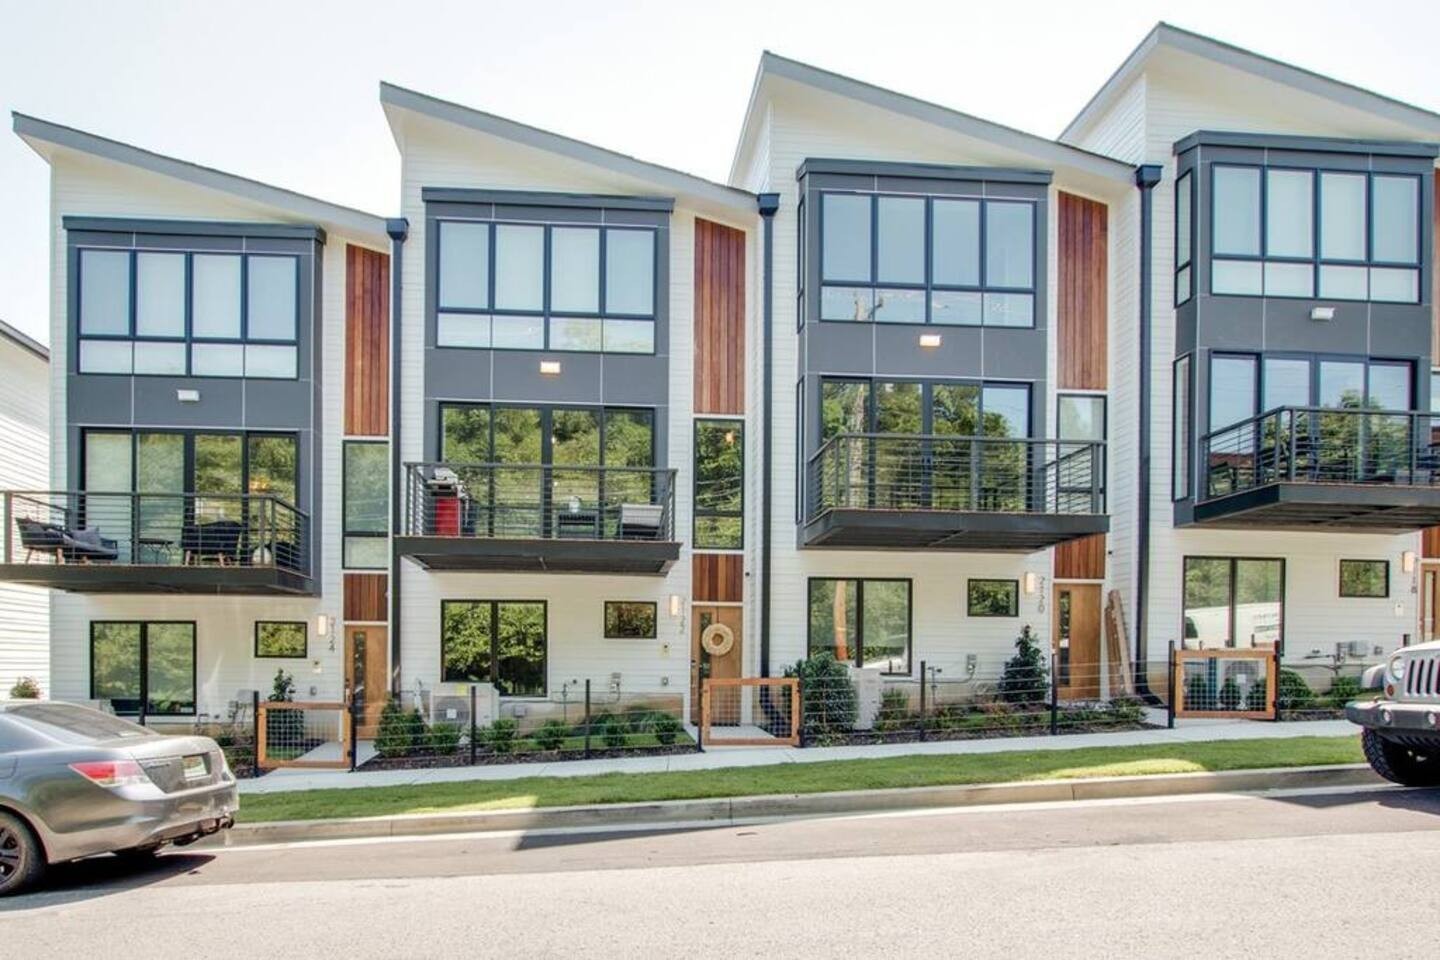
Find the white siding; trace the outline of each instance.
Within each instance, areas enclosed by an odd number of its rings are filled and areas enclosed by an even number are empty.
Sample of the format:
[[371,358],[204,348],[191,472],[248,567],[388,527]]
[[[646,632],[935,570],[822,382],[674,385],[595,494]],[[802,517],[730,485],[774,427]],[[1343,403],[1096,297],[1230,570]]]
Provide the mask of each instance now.
[[[45,361],[7,338],[0,335],[0,451],[0,489],[21,490],[42,490],[48,486],[48,438],[49,434],[48,367]],[[49,651],[49,604],[45,589],[0,583],[0,667],[0,698],[7,696],[13,684],[22,677],[35,678],[45,696],[50,692]]]

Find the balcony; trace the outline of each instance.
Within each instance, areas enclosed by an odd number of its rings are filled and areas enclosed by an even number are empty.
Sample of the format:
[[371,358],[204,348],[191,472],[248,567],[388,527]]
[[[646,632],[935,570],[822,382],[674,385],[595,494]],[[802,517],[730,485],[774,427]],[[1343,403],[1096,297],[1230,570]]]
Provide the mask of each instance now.
[[398,551],[426,569],[439,570],[663,575],[679,557],[679,547],[674,530],[674,469],[602,466],[408,463],[405,518],[395,544]]
[[842,434],[828,440],[809,460],[806,479],[808,509],[802,532],[804,546],[852,549],[912,549],[997,552],[1030,552],[1109,529],[1103,505],[1103,447],[1102,443],[946,435]]
[[1213,432],[1202,437],[1200,482],[1194,509],[1194,524],[1206,526],[1392,533],[1418,530],[1440,522],[1440,416],[1414,411],[1281,407]]
[[314,591],[310,570],[308,517],[289,503],[271,495],[245,495],[3,491],[4,533],[0,580],[82,593],[166,593],[244,595],[311,595]]

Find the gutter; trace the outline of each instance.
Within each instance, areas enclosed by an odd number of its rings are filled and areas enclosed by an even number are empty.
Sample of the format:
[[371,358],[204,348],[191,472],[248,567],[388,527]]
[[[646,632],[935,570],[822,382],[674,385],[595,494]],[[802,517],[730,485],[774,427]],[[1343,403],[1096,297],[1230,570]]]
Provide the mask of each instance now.
[[1153,188],[1162,180],[1163,168],[1156,164],[1142,164],[1135,169],[1135,182],[1141,193],[1139,271],[1140,275],[1139,344],[1140,349],[1138,459],[1137,565],[1134,621],[1135,625],[1134,673],[1137,693],[1149,703],[1159,703],[1159,698],[1149,689],[1147,669],[1148,643],[1146,613],[1149,579],[1150,543],[1150,499],[1152,464],[1151,437],[1152,384],[1153,263]]
[[773,463],[773,236],[774,216],[780,206],[780,194],[764,193],[756,196],[758,211],[763,221],[763,247],[762,338],[763,376],[762,419],[761,576],[758,581],[760,592],[760,677],[770,677],[770,635],[772,592],[770,588],[772,547]]
[[391,240],[390,334],[391,338],[390,402],[391,508],[391,552],[389,576],[390,685],[391,692],[398,696],[401,684],[399,664],[401,653],[401,559],[394,543],[401,530],[402,463],[401,446],[401,357],[403,341],[400,324],[404,242],[408,236],[408,220],[400,217],[386,220],[386,231]]

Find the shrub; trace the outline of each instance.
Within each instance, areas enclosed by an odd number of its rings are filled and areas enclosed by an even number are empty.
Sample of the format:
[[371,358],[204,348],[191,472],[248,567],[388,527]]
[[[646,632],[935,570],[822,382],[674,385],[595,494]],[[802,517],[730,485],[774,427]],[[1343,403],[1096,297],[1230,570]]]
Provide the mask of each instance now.
[[858,704],[855,687],[848,674],[847,667],[827,651],[813,657],[801,660],[784,670],[785,677],[796,677],[800,680],[802,699],[802,724],[806,735],[825,735],[848,732],[853,729],[858,717]]
[[683,731],[683,725],[679,719],[671,714],[661,713],[656,717],[652,731],[658,742],[663,745],[673,745]]
[[627,730],[634,733],[644,733],[649,732],[653,729],[658,717],[666,715],[661,711],[642,705],[633,705],[626,708],[621,719]]
[[1337,676],[1334,680],[1327,696],[1328,700],[1337,708],[1342,708],[1351,701],[1359,698],[1364,694],[1360,682],[1357,678],[1345,676]]
[[1231,711],[1237,711],[1241,708],[1242,696],[1240,688],[1233,677],[1227,677],[1222,683],[1218,697],[1220,709]]
[[875,730],[882,732],[898,730],[904,726],[909,714],[909,697],[905,690],[897,687],[890,687],[882,691],[880,707],[875,722]]
[[1277,706],[1279,710],[1298,711],[1314,708],[1315,695],[1301,675],[1295,671],[1283,669],[1279,671],[1277,693]]
[[381,711],[375,743],[375,748],[380,757],[391,758],[407,756],[413,745],[408,717],[397,702],[392,700],[387,702]]
[[1216,709],[1216,700],[1214,688],[1206,676],[1197,673],[1192,675],[1186,680],[1185,689],[1184,705],[1187,710],[1198,711],[1210,711]]
[[1139,698],[1127,696],[1120,696],[1111,700],[1108,705],[1108,720],[1113,723],[1122,724],[1137,724],[1144,721],[1144,710],[1143,703]]
[[501,717],[494,720],[486,730],[485,736],[487,744],[495,754],[508,754],[512,752],[518,731],[518,722],[512,717]]
[[[301,748],[304,738],[304,713],[297,709],[275,709],[267,711],[266,726],[266,745],[269,750]],[[272,683],[272,691],[266,701],[273,704],[293,702],[295,685],[293,677],[282,669],[278,669]]]
[[41,694],[40,688],[37,681],[30,677],[20,677],[8,692],[11,699],[39,699]]
[[1046,702],[1049,691],[1047,658],[1034,637],[1031,627],[1027,624],[1022,629],[1015,643],[1016,653],[1005,665],[998,687],[999,696],[1006,704],[1036,704]]
[[546,751],[556,751],[562,748],[570,733],[570,728],[564,721],[552,718],[544,722],[534,733],[534,739],[539,749]]
[[625,719],[606,713],[607,721],[600,731],[600,736],[604,744],[608,747],[617,749],[626,746],[628,730]]
[[430,748],[437,754],[445,755],[452,754],[458,749],[461,738],[461,725],[443,722],[434,724],[429,731],[428,739]]

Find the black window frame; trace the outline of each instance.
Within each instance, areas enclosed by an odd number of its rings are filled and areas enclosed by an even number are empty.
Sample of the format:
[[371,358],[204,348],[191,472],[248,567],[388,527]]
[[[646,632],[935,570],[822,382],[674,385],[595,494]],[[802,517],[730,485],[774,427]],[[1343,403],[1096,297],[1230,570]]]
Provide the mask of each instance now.
[[1238,563],[1243,562],[1278,563],[1280,567],[1280,596],[1279,600],[1280,614],[1278,637],[1273,648],[1279,656],[1284,654],[1287,619],[1287,601],[1288,565],[1285,557],[1273,557],[1240,555],[1185,554],[1182,558],[1180,593],[1181,597],[1180,610],[1181,617],[1180,632],[1182,647],[1188,638],[1185,628],[1187,604],[1185,591],[1189,564],[1193,561],[1226,561],[1229,566],[1228,576],[1227,621],[1228,645],[1222,649],[1268,649],[1264,647],[1241,647],[1237,645],[1236,630],[1236,594]]
[[[106,625],[134,625],[140,627],[140,653],[139,666],[140,692],[139,701],[140,709],[134,713],[115,710],[117,716],[197,716],[199,703],[198,674],[198,623],[194,620],[158,620],[101,619],[90,621],[88,650],[89,664],[89,693],[92,700],[106,700],[111,699],[97,696],[95,689],[95,655],[96,627]],[[160,713],[149,711],[149,675],[148,665],[149,627],[153,625],[177,625],[190,627],[191,658],[191,685],[193,704],[189,711]]]
[[[606,420],[610,413],[645,413],[650,415],[652,469],[660,468],[658,409],[654,407],[608,404],[543,402],[539,403],[474,401],[443,401],[438,404],[436,427],[437,433],[437,460],[445,463],[445,411],[449,409],[472,409],[483,408],[490,411],[488,448],[490,460],[481,462],[494,462],[495,411],[505,409],[534,410],[540,412],[541,462],[535,466],[553,466],[551,431],[555,411],[592,411],[596,413],[599,428],[598,447],[600,462],[589,466],[605,467],[606,437]],[[467,461],[448,461],[459,463]]]
[[[814,246],[820,288],[815,298],[818,320],[823,323],[869,323],[892,326],[985,327],[996,329],[1031,330],[1039,327],[1041,262],[1042,200],[1023,197],[908,193],[892,191],[871,191],[823,187],[812,191],[818,200]],[[826,281],[824,274],[824,234],[825,198],[832,195],[869,197],[870,226],[869,279],[854,281]],[[923,281],[919,283],[881,282],[878,277],[879,241],[879,203],[880,199],[918,199],[924,201]],[[972,202],[978,204],[978,284],[938,284],[934,278],[934,206],[935,202]],[[1030,284],[1027,288],[988,284],[989,207],[995,204],[1025,205],[1030,208],[1031,238]],[[869,317],[863,321],[824,318],[823,296],[825,287],[918,291],[924,295],[924,319],[917,321],[887,321],[875,319],[873,304]],[[977,293],[981,300],[980,324],[958,324],[936,323],[933,317],[933,296],[934,292]],[[986,323],[984,302],[986,294],[1031,296],[1031,321],[1025,325]],[[803,258],[800,262],[801,273],[809,268]],[[802,221],[799,228],[804,233],[807,225]]]
[[[654,601],[630,600],[605,600],[603,604],[602,619],[602,634],[604,639],[611,640],[642,640],[658,638],[658,602]],[[650,608],[650,631],[642,635],[628,635],[612,633],[610,629],[610,611],[612,606],[641,606]]]
[[[865,376],[841,374],[820,376],[820,408],[823,414],[824,389],[826,384],[835,383],[863,384],[868,386],[865,433],[877,433],[877,386],[884,384],[919,384],[922,421],[919,436],[930,435],[933,431],[933,387],[972,386],[977,388],[976,422],[983,435],[984,421],[984,392],[986,388],[1009,389],[1025,388],[1027,395],[1027,422],[1024,436],[1011,439],[1035,439],[1035,381],[970,378],[938,379],[913,376]],[[824,425],[822,416],[819,439],[821,445],[831,438],[824,436]]]
[[[1059,390],[1056,394],[1056,407],[1054,425],[1054,432],[1057,441],[1066,441],[1078,445],[1097,442],[1101,444],[1100,457],[1099,495],[1101,504],[1105,503],[1107,487],[1108,416],[1109,412],[1108,393],[1096,391]],[[1100,418],[1100,437],[1096,440],[1063,437],[1061,430],[1061,406],[1066,399],[1080,399],[1098,401],[1101,407]],[[1060,493],[1083,494],[1088,495],[1091,491],[1087,488],[1066,489],[1062,487]],[[1063,442],[1056,445],[1063,450],[1065,446]]]
[[[508,598],[498,599],[445,598],[440,601],[439,675],[445,683],[489,682],[501,698],[512,700],[543,700],[549,697],[549,642],[550,638],[548,600]],[[541,688],[539,693],[511,694],[503,691],[499,677],[499,607],[504,604],[527,605],[539,605],[542,609],[542,620],[544,628],[542,651],[540,666]],[[451,604],[473,604],[488,605],[490,609],[490,678],[484,681],[454,680],[446,679],[445,654],[446,638],[444,628],[446,607]]]
[[[429,221],[435,225],[433,262],[435,341],[436,349],[522,351],[586,355],[657,356],[662,297],[667,293],[661,287],[661,257],[669,254],[661,248],[662,227],[654,225],[555,220],[524,220],[509,218],[470,218],[448,214]],[[539,227],[543,230],[541,279],[542,297],[540,310],[495,309],[496,272],[496,233],[499,226]],[[589,229],[599,232],[597,310],[593,312],[557,311],[551,309],[552,281],[552,237],[554,229]],[[446,222],[486,225],[488,267],[486,307],[447,307],[442,302],[441,245]],[[606,302],[609,235],[612,231],[646,232],[651,235],[651,311],[647,314],[608,311]],[[494,345],[493,330],[488,346],[440,343],[438,325],[441,314],[483,317],[517,317],[539,319],[542,335],[540,345],[515,347]],[[601,350],[586,350],[552,347],[551,342],[551,319],[595,319],[601,326]],[[648,321],[651,325],[651,348],[647,351],[614,351],[605,349],[605,320],[628,321]]]
[[[1195,187],[1196,176],[1194,169],[1187,169],[1177,177],[1174,185],[1175,199],[1174,278],[1174,306],[1179,307],[1193,299],[1196,291],[1195,274],[1195,253],[1198,240]],[[1189,203],[1188,256],[1183,262],[1180,258],[1180,243],[1181,233],[1179,219],[1180,204],[1182,197]],[[1181,289],[1180,278],[1183,273],[1186,280],[1183,295]]]
[[[74,321],[75,353],[71,371],[84,376],[192,377],[204,379],[250,379],[264,381],[296,381],[302,376],[300,343],[304,312],[302,254],[282,252],[115,247],[91,244],[75,245]],[[184,332],[179,336],[142,335],[138,331],[138,258],[142,253],[184,256]],[[295,333],[290,339],[249,337],[249,264],[252,258],[290,259],[295,265]],[[239,287],[239,337],[197,337],[194,333],[194,260],[196,256],[236,257],[240,262]],[[129,281],[126,334],[87,334],[83,329],[83,271],[86,252],[98,252],[127,255]],[[81,370],[81,345],[86,341],[145,343],[179,343],[185,346],[185,368],[183,372],[135,372],[132,358],[130,373]],[[295,373],[288,377],[253,376],[245,371],[244,348],[249,345],[292,347],[295,352]],[[238,374],[194,373],[193,348],[197,345],[239,345],[242,350],[242,372]]]
[[907,612],[905,657],[907,670],[900,672],[883,671],[882,676],[893,677],[913,676],[916,668],[913,654],[914,640],[914,584],[912,578],[886,577],[809,576],[807,580],[806,603],[807,624],[806,635],[806,659],[815,655],[813,649],[813,626],[810,622],[810,615],[816,583],[848,581],[856,583],[856,614],[855,665],[857,669],[864,668],[864,595],[866,583],[905,583],[907,590]]
[[[1011,619],[1019,617],[1019,607],[1020,585],[1018,578],[966,578],[966,617],[980,619]],[[1006,613],[990,613],[976,612],[973,590],[978,584],[1005,585],[1010,589],[1010,603]]]
[[[80,429],[77,490],[88,492],[85,484],[87,437],[92,434],[128,435],[131,439],[130,486],[129,491],[93,491],[97,493],[137,493],[139,461],[137,444],[141,435],[166,435],[183,437],[185,483],[182,495],[220,497],[225,495],[196,492],[195,463],[195,438],[202,436],[240,437],[241,458],[240,497],[275,496],[270,494],[250,494],[250,441],[254,438],[287,438],[294,441],[296,453],[295,487],[297,502],[303,489],[300,456],[302,450],[299,432],[288,430],[250,430],[223,428],[210,429],[200,428],[86,427]],[[280,500],[299,510],[300,505],[276,496]]]
[[[255,659],[267,659],[290,660],[304,659],[308,657],[308,621],[300,620],[256,620],[254,624],[253,637],[254,644],[253,655]],[[297,654],[291,654],[261,653],[261,629],[265,626],[278,626],[299,627],[303,645],[302,651]]]
[[[1337,575],[1337,594],[1339,598],[1348,599],[1388,599],[1391,595],[1390,561],[1386,559],[1342,558],[1338,560]],[[1379,565],[1383,570],[1383,578],[1384,592],[1379,594],[1346,592],[1345,569],[1347,565],[1364,565],[1368,566]]]
[[[388,454],[389,440],[379,439],[344,439],[342,443],[341,476],[341,567],[346,570],[384,570],[389,568],[388,561],[378,566],[362,566],[349,563],[347,545],[351,539],[388,539],[390,535],[389,526],[390,514],[390,476],[388,466]],[[351,447],[367,446],[384,448],[387,462],[385,492],[384,531],[357,531],[350,528],[348,485],[350,470],[349,452]]]
[[[743,551],[745,543],[744,523],[746,474],[745,439],[745,421],[743,417],[702,416],[694,419],[692,431],[692,548],[696,551]],[[739,506],[734,510],[720,510],[701,506],[701,482],[698,455],[701,428],[706,424],[729,424],[736,434],[735,444],[739,447],[740,464],[739,481]],[[701,542],[699,520],[707,518],[739,519],[739,531],[738,542],[733,545],[718,545]]]
[[[1216,358],[1244,358],[1252,360],[1255,366],[1255,380],[1250,419],[1270,412],[1264,402],[1266,390],[1266,360],[1302,360],[1309,363],[1308,387],[1310,400],[1305,406],[1326,409],[1320,402],[1320,370],[1323,363],[1357,363],[1364,367],[1364,399],[1367,403],[1371,392],[1370,381],[1372,367],[1406,367],[1409,373],[1410,387],[1406,410],[1415,410],[1420,386],[1416,362],[1411,358],[1341,353],[1320,353],[1297,351],[1269,351],[1213,350],[1209,355],[1206,372],[1207,395],[1213,399],[1214,393],[1213,367]],[[1229,424],[1218,427],[1210,421],[1211,408],[1207,407],[1206,414],[1209,433],[1235,425]]]
[[[1327,166],[1310,166],[1281,163],[1276,164],[1217,161],[1210,163],[1208,182],[1209,250],[1209,296],[1220,297],[1329,300],[1345,303],[1374,303],[1412,305],[1423,303],[1427,280],[1427,267],[1423,257],[1427,212],[1423,209],[1424,191],[1423,177],[1418,174],[1368,169],[1344,169]],[[1216,215],[1215,172],[1226,167],[1259,170],[1260,201],[1259,216],[1260,246],[1258,255],[1215,253]],[[1310,257],[1272,256],[1268,252],[1269,184],[1268,173],[1272,170],[1302,172],[1311,174],[1312,248]],[[1323,214],[1322,179],[1326,174],[1365,177],[1365,255],[1363,260],[1324,258],[1321,246]],[[1409,179],[1415,181],[1417,212],[1416,259],[1412,263],[1374,260],[1374,182],[1376,177]],[[1261,293],[1216,292],[1213,277],[1216,260],[1260,263]],[[1415,300],[1374,299],[1370,292],[1369,270],[1376,269],[1414,269],[1417,274],[1417,295]],[[1311,266],[1311,290],[1308,296],[1267,293],[1265,286],[1265,267],[1267,263],[1302,264]],[[1363,299],[1321,295],[1321,271],[1324,266],[1360,267],[1366,269],[1366,295]]]
[[[1172,472],[1171,497],[1172,503],[1188,499],[1192,492],[1192,475],[1194,464],[1195,387],[1194,366],[1194,354],[1186,354],[1175,359],[1172,364],[1172,409],[1171,426]],[[1178,398],[1183,395],[1185,399],[1185,408],[1182,415]]]

